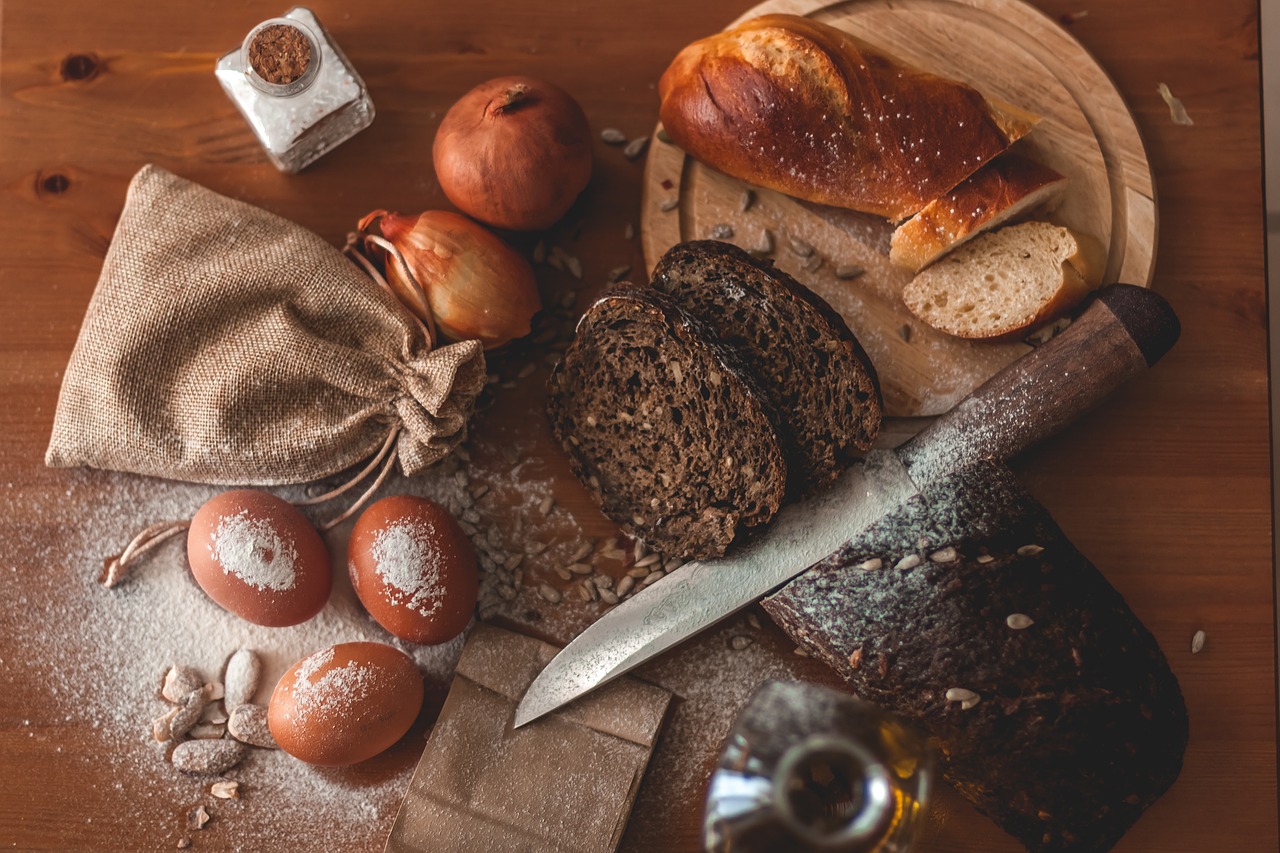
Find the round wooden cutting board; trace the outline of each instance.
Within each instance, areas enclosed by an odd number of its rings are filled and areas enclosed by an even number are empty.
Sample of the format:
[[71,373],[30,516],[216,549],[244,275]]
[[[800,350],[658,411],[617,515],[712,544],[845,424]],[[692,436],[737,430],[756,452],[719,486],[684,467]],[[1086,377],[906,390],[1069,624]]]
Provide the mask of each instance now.
[[[1063,173],[1070,180],[1063,202],[1047,218],[1098,238],[1109,250],[1104,281],[1149,285],[1153,271],[1157,224],[1151,171],[1134,120],[1111,80],[1079,43],[1043,13],[1016,0],[856,0],[834,3],[817,0],[772,0],[752,8],[735,23],[767,13],[796,13],[845,30],[910,64],[969,83],[984,93],[1040,114],[1041,124],[1014,147]],[[888,415],[902,417],[944,413],[990,376],[1029,349],[1023,342],[998,344],[961,340],[933,330],[912,316],[899,296],[912,274],[889,264],[888,248],[893,226],[878,217],[805,203],[777,192],[756,188],[753,203],[743,212],[745,183],[697,163],[657,135],[652,139],[646,169],[641,221],[645,258],[650,272],[660,256],[676,242],[732,233],[728,240],[746,249],[758,248],[771,231],[775,264],[813,289],[840,311],[868,352],[881,378]],[[822,262],[818,268],[791,248],[796,242],[814,247]],[[848,265],[866,270],[855,279],[838,279],[835,272]]]

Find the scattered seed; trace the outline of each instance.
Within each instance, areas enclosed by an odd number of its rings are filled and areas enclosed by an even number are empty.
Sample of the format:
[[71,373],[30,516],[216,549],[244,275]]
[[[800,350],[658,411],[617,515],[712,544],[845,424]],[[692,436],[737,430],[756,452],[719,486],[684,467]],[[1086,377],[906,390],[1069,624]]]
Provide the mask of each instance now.
[[660,212],[669,212],[678,207],[680,202],[678,197],[672,197],[662,201],[659,206]]
[[239,782],[234,780],[220,780],[213,783],[210,789],[210,794],[216,798],[221,799],[239,799]]
[[917,567],[923,562],[918,554],[908,554],[899,560],[894,567],[895,570],[909,570]]
[[809,657],[809,653],[803,648],[798,646],[793,649],[793,654],[797,656],[805,657]]
[[815,254],[815,248],[810,244],[792,235],[788,235],[789,247],[793,253],[802,258],[808,258]]
[[773,232],[766,228],[761,231],[759,238],[756,244],[750,251],[755,254],[762,255],[770,255],[774,250],[775,245]]
[[977,705],[981,700],[981,696],[973,691],[964,688],[952,687],[946,691],[945,697],[948,702],[959,702],[962,710],[967,710]]
[[1034,620],[1025,614],[1019,613],[1014,613],[1007,616],[1006,623],[1009,628],[1016,630],[1021,630],[1029,627],[1034,624]]
[[563,580],[568,581],[573,579],[574,575],[565,568],[563,567],[554,567],[555,574]]
[[662,568],[666,573],[670,573],[675,570],[681,567],[684,563],[682,559],[677,557],[674,557],[663,563]]
[[205,807],[202,805],[188,812],[187,819],[187,828],[193,830],[201,830],[209,822],[210,816]]
[[559,603],[562,599],[561,593],[553,587],[545,583],[538,586],[538,594],[545,600],[554,604]]
[[873,571],[881,569],[883,566],[883,560],[877,557],[875,558],[871,558],[856,565],[855,568],[866,571]]
[[[604,559],[621,560],[625,559],[625,552],[616,548],[610,548],[599,552],[599,556]],[[633,516],[633,521],[639,525],[643,525],[644,521],[638,516]]]
[[736,635],[730,639],[730,646],[732,650],[739,651],[743,650],[750,646],[755,641],[750,636],[744,635]]
[[182,709],[177,707],[173,707],[161,715],[153,719],[151,723],[152,735],[157,742],[164,743],[172,740],[172,730],[171,726],[173,718]]
[[665,570],[658,569],[649,573],[646,577],[641,580],[639,585],[643,588],[649,586],[668,574]]
[[899,334],[903,341],[909,343],[912,336],[912,327],[908,324],[904,324],[900,327]]
[[748,211],[755,201],[756,197],[755,192],[750,189],[744,189],[740,195],[738,207],[740,213],[744,213]]
[[524,548],[524,553],[528,556],[536,556],[544,552],[548,547],[546,543],[539,541],[535,541],[527,544]]
[[591,593],[585,585],[574,585],[574,593],[579,600],[583,602],[591,602]]
[[620,598],[625,597],[635,587],[636,577],[628,575],[619,580],[614,593]]
[[627,143],[627,136],[620,130],[616,128],[610,127],[602,130],[600,135],[602,140],[607,144],[614,145],[619,145]]
[[227,739],[217,740],[189,740],[178,745],[172,754],[171,761],[176,769],[188,773],[214,775],[224,772],[241,761],[245,754],[245,746],[237,740]]
[[983,554],[976,557],[976,561],[980,564],[986,564],[994,561],[994,557],[988,554]]
[[[581,262],[576,256],[567,256],[565,260],[566,267],[573,277],[580,280],[583,278],[583,270]],[[568,300],[569,304],[562,306],[568,308],[573,304],[573,299],[576,299],[576,293],[571,292],[565,296],[572,295],[573,298]]]
[[947,547],[932,553],[929,557],[930,561],[937,563],[945,563],[957,560],[957,550],[953,547]]
[[542,499],[538,508],[540,513],[544,516],[548,516],[552,512],[555,502],[553,497],[548,495]]
[[1207,638],[1205,630],[1197,630],[1193,636],[1191,643],[1191,651],[1194,655],[1199,653],[1203,650]]
[[863,657],[863,651],[860,646],[852,651],[849,657],[849,663],[852,669],[856,670],[860,668]]
[[722,240],[727,240],[733,237],[734,233],[733,227],[726,223],[717,223],[712,228],[710,234],[711,239]]
[[580,582],[579,588],[585,601],[596,601],[599,595],[599,589],[588,579]]
[[269,749],[279,748],[269,728],[267,718],[267,708],[261,705],[251,704],[243,704],[231,710],[227,726],[228,733],[237,740],[253,746]]
[[823,259],[821,255],[814,253],[806,258],[802,264],[802,268],[806,271],[813,272],[819,269],[823,263]]
[[607,278],[610,283],[615,283],[621,280],[630,274],[632,268],[628,265],[624,265],[615,268],[610,271]]
[[502,564],[508,571],[513,571],[520,565],[524,558],[524,554],[517,553],[508,555],[503,561]]
[[1162,82],[1158,84],[1157,91],[1165,102],[1170,111],[1171,120],[1177,125],[1189,126],[1194,124],[1181,100],[1174,95],[1166,84]]
[[511,601],[515,599],[517,595],[515,588],[509,584],[503,583],[498,585],[497,589],[497,593],[500,598],[505,601]]
[[207,703],[205,699],[203,688],[189,692],[170,721],[170,735],[173,740],[178,740],[188,733],[198,722]]
[[1030,544],[1019,547],[1016,552],[1017,556],[1022,557],[1031,557],[1036,556],[1044,551],[1045,549],[1037,544]]
[[650,138],[642,136],[632,140],[626,146],[623,151],[624,156],[629,160],[634,160],[640,157],[644,153]]
[[197,671],[190,667],[173,664],[165,676],[161,690],[161,695],[167,700],[176,704],[181,704],[192,691],[200,690],[204,683],[203,679]]
[[855,279],[861,276],[865,273],[865,268],[851,264],[842,264],[837,267],[835,273],[837,279],[842,280],[850,280]]
[[655,553],[651,553],[640,558],[634,564],[637,569],[645,568],[659,563],[661,559],[661,555]]
[[597,575],[591,578],[592,583],[598,588],[603,590],[608,589],[612,589],[614,585],[614,581],[612,577],[608,575]]
[[657,138],[661,141],[668,144],[672,144],[672,139],[666,131],[665,128],[660,128],[656,134]]
[[188,837],[185,837],[178,840],[176,844],[176,849],[189,849],[192,845],[192,839]]
[[608,605],[612,606],[618,604],[620,599],[618,595],[609,589],[599,588],[598,593],[601,601]]
[[624,239],[629,241],[634,239],[635,233],[634,225],[631,223],[627,223],[624,228]]
[[650,572],[650,568],[637,566],[628,570],[626,574],[627,577],[635,579],[640,579],[646,577]]

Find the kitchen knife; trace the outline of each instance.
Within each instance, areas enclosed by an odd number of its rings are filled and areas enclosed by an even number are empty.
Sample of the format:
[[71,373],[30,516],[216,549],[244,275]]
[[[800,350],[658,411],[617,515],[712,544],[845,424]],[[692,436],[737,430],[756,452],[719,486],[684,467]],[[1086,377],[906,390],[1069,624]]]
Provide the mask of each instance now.
[[1064,427],[1130,378],[1156,362],[1176,342],[1181,328],[1168,302],[1147,288],[1114,284],[1099,291],[1078,318],[1059,335],[1010,364],[924,430],[894,450],[874,450],[820,494],[782,509],[767,528],[719,559],[691,562],[619,604],[575,638],[540,673],[517,706],[514,725],[519,728],[625,673],[754,602],[835,551],[843,543],[919,491],[916,486],[980,458],[1007,459]]

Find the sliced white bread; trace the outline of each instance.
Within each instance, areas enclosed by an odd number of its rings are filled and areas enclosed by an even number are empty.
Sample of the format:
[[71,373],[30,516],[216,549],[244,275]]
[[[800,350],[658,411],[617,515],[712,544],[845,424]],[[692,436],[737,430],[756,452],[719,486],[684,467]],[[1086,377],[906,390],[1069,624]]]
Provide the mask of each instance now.
[[950,192],[933,201],[895,230],[891,239],[890,259],[894,264],[918,272],[941,256],[981,233],[993,229],[1031,211],[1046,212],[1054,207],[1068,180],[1051,168],[1020,154],[1006,153],[984,166]]
[[985,339],[1017,339],[1071,308],[1100,283],[1105,264],[1105,251],[1095,239],[1047,222],[1030,221],[983,234],[919,273],[903,291],[904,302],[917,317],[934,328],[959,337]]

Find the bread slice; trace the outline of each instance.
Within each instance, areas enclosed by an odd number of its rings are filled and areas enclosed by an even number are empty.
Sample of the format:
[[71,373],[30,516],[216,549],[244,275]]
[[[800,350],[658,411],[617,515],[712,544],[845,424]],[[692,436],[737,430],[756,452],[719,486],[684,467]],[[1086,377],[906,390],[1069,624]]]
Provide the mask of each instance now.
[[903,300],[914,315],[935,328],[958,337],[989,339],[1015,339],[1070,309],[1101,282],[1106,253],[1095,239],[1047,222],[1031,221],[983,234],[919,273],[903,291]]
[[694,241],[676,245],[660,259],[654,270],[652,286],[668,295],[689,314],[704,322],[721,343],[732,348],[773,404],[790,473],[789,492],[801,495],[834,479],[852,459],[869,449],[879,430],[883,412],[881,393],[872,363],[842,318],[824,300],[767,261],[759,261],[731,244],[715,241]]
[[575,339],[549,379],[548,409],[554,434],[569,457],[574,474],[586,484],[608,517],[664,555],[688,558],[720,557],[741,529],[768,522],[780,506],[786,483],[787,469],[769,403],[731,352],[715,343],[711,334],[657,291],[628,285],[607,291],[582,317]]
[[944,254],[983,232],[995,228],[1031,211],[1048,212],[1061,195],[1068,180],[1051,168],[1019,154],[1006,153],[980,169],[947,194],[933,201],[895,230],[891,238],[890,259],[894,264],[917,272]]

